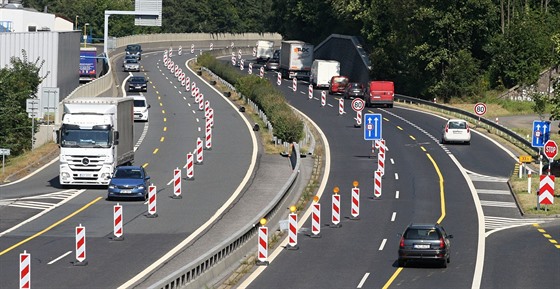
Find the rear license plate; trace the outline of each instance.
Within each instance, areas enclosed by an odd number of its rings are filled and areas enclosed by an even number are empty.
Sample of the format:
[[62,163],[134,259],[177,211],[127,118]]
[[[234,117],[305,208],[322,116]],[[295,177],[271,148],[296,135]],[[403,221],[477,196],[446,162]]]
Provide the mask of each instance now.
[[131,192],[131,190],[121,190],[121,193],[124,194],[130,194]]
[[414,244],[414,248],[417,249],[429,249],[430,247],[430,245],[428,244]]

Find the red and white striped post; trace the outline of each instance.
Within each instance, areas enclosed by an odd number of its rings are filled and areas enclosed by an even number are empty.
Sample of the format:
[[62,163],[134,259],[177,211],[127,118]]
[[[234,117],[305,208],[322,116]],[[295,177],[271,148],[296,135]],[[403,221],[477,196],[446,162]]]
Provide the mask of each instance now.
[[352,190],[351,195],[351,215],[350,219],[355,220],[359,220],[360,199],[359,201],[360,190],[358,187],[359,184],[358,181],[354,181]]
[[173,181],[173,189],[174,195],[170,198],[177,199],[181,199],[182,197],[182,193],[181,186],[182,188],[181,179],[181,171],[178,167],[174,170]]
[[291,213],[288,216],[289,222],[288,243],[287,249],[290,250],[298,250],[299,248],[298,244],[297,243],[297,220],[296,207],[291,205],[290,209]]
[[260,67],[259,72],[259,77],[262,78],[264,77],[264,71],[265,73],[264,68],[265,67]]
[[24,250],[24,252],[19,254],[19,289],[30,289],[30,277],[31,273],[30,264],[30,254],[28,253]]
[[74,266],[83,266],[87,265],[87,261],[85,261],[86,257],[86,229],[81,224],[75,228],[75,240],[76,260],[78,261],[73,263]]
[[199,110],[202,111],[204,110],[204,95],[201,93],[200,92],[199,99]]
[[195,48],[194,44],[191,44],[191,54],[194,54],[194,50]]
[[311,84],[309,84],[308,91],[308,96],[309,100],[312,100],[313,96],[313,85]]
[[182,79],[181,82],[181,86],[185,87],[186,86],[186,82],[185,79]]
[[208,100],[205,100],[204,105],[205,118],[206,118],[210,117],[208,116],[210,107],[210,104]]
[[378,154],[378,166],[377,170],[381,172],[382,176],[384,175],[385,167],[385,155],[382,151],[381,153],[381,147],[383,146],[380,146],[380,152]]
[[258,229],[258,248],[256,265],[268,265],[269,263],[267,259],[268,257],[268,227],[264,226],[266,225],[266,219],[262,218],[260,221],[261,226]]
[[213,49],[213,43],[210,43],[209,50],[212,51]]
[[245,70],[244,69],[244,59],[240,59],[240,65],[239,66],[241,71]]
[[209,117],[208,115],[209,123],[210,127],[213,127],[214,125],[214,112],[213,108],[210,108],[209,111]]
[[149,218],[154,218],[158,217],[157,210],[157,190],[156,186],[152,184],[152,185],[149,186],[148,195],[148,213],[146,216]]
[[361,127],[362,121],[362,112],[363,111],[360,110],[356,111],[356,122],[355,127]]
[[206,129],[205,138],[205,149],[207,150],[211,150],[212,148],[212,129],[211,127],[207,127]]
[[113,208],[113,214],[114,236],[112,239],[116,241],[121,241],[124,239],[123,234],[123,207],[118,202]]
[[188,180],[192,180],[194,179],[194,175],[193,154],[191,153],[187,153],[186,160],[187,161],[186,166],[186,176]]
[[178,55],[181,56],[182,54],[182,46],[179,46],[178,51]]
[[282,82],[282,76],[280,72],[278,72],[277,75],[277,85],[280,86]]
[[295,93],[297,90],[297,79],[295,76],[292,80],[292,89]]
[[381,197],[382,191],[382,172],[378,170],[374,172],[374,199],[377,199]]
[[252,63],[249,63],[248,66],[248,74],[251,75],[253,71],[252,72],[253,68]]
[[199,164],[203,164],[203,145],[202,141],[200,137],[197,137],[196,154],[196,163]]
[[312,231],[311,237],[314,238],[319,238],[321,237],[320,232],[320,215],[321,207],[320,205],[318,196],[314,196],[312,206],[312,218],[311,233]]
[[170,47],[168,55],[170,58],[172,57],[173,53],[172,47]]
[[341,98],[339,100],[339,115],[343,115],[345,113],[344,108],[344,100],[345,99]]
[[323,108],[326,104],[326,91],[322,91],[321,94],[321,105]]
[[185,89],[186,91],[190,91],[191,89],[190,81],[190,77],[186,77],[185,80]]
[[334,194],[332,196],[332,216],[331,220],[332,224],[331,223],[330,227],[335,228],[341,227],[340,220],[340,201],[339,188],[335,186],[333,190]]
[[195,90],[193,89],[196,88],[196,84],[194,80],[191,84],[191,90]]

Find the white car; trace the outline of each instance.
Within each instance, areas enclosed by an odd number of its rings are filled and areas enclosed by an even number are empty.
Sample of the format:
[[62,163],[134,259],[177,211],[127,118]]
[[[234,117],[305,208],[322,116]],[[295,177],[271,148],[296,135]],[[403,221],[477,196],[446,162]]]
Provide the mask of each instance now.
[[469,126],[467,121],[460,119],[449,119],[443,129],[442,134],[441,143],[444,144],[450,142],[460,142],[470,144],[471,138],[471,134]]
[[149,119],[149,113],[148,109],[151,107],[147,102],[146,98],[144,96],[140,95],[134,95],[136,96],[132,96],[134,100],[134,120],[138,120],[147,122]]

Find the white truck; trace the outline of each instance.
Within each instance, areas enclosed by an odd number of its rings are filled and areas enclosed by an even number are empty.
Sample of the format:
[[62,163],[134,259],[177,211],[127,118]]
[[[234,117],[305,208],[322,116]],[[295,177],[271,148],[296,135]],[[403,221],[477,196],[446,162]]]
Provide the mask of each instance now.
[[340,75],[340,63],[335,60],[321,60],[317,59],[313,61],[313,62],[310,74],[310,82],[314,87],[321,88],[328,88],[330,80],[334,76]]
[[108,185],[110,176],[117,165],[130,164],[134,161],[133,124],[133,98],[111,97],[91,97],[62,100],[61,105],[62,117],[57,135],[57,140],[60,147],[60,165],[59,180],[61,185]]
[[308,80],[313,60],[313,55],[314,45],[300,41],[293,40],[291,41],[282,41],[281,45],[280,62],[280,70],[283,78],[294,78],[300,79],[301,77]]
[[266,63],[269,59],[273,57],[274,49],[274,42],[272,41],[260,40],[258,42],[257,40],[256,53],[256,63],[259,64]]

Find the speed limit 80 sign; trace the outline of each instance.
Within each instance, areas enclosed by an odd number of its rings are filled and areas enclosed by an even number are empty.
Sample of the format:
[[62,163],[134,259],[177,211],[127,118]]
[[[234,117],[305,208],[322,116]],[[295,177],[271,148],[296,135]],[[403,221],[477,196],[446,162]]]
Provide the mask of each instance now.
[[481,116],[485,114],[487,110],[486,104],[484,103],[476,103],[474,107],[474,111],[476,115]]

